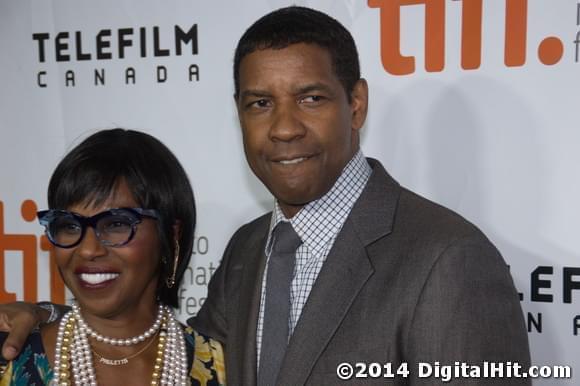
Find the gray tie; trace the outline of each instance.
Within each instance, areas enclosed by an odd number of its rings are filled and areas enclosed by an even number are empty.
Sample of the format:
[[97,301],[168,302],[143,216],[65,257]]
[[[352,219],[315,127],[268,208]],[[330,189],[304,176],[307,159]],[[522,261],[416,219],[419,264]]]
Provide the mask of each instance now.
[[258,376],[258,386],[274,386],[287,347],[289,334],[290,294],[290,289],[295,262],[295,251],[302,242],[289,222],[280,222],[273,231],[274,238],[272,251],[268,262],[266,282],[263,329]]

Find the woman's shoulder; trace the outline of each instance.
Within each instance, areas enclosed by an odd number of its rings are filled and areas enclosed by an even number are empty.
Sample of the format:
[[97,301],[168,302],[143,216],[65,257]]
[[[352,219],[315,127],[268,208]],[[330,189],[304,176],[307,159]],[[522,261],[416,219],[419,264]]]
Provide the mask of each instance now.
[[[30,384],[32,383],[41,384],[45,383],[52,378],[52,371],[45,352],[40,332],[37,330],[29,335],[20,354],[12,361],[4,361],[0,366],[0,385],[25,384]],[[6,334],[2,333],[0,337],[0,344],[4,342]]]
[[225,375],[224,354],[222,344],[218,341],[195,330],[188,326],[184,326],[185,337],[189,356],[191,360],[190,375],[193,380],[197,382],[196,384],[212,386],[225,384]]
[[222,345],[218,340],[211,338],[211,337],[200,332],[187,325],[181,324],[186,336],[186,340],[193,342],[196,342],[200,340],[206,344],[214,346],[218,346],[221,347]]

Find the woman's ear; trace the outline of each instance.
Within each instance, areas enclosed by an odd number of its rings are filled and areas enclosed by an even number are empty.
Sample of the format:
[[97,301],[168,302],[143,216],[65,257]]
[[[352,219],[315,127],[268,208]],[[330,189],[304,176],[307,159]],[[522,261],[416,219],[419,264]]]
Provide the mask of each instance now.
[[171,276],[168,276],[165,281],[165,284],[168,289],[170,289],[174,287],[176,283],[176,279],[177,267],[179,263],[180,253],[180,246],[179,242],[181,235],[181,220],[176,220],[172,227],[173,227],[173,240],[174,248],[173,252],[174,254],[171,272],[172,272]]
[[178,242],[181,237],[181,225],[182,225],[180,220],[176,220],[172,227],[173,227],[173,239]]

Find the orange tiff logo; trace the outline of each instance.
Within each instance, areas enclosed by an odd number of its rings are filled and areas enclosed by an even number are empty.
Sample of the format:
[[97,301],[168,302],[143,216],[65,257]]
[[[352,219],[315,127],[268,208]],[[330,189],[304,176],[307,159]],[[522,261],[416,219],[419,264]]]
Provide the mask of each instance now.
[[[0,200],[0,303],[11,302],[16,301],[16,294],[7,292],[6,287],[5,256],[5,252],[10,251],[21,252],[23,261],[22,277],[23,289],[23,301],[35,302],[39,300],[38,295],[38,250],[49,251],[50,267],[49,273],[50,285],[50,300],[55,303],[64,304],[65,298],[65,292],[64,285],[56,267],[52,246],[45,235],[39,236],[28,234],[6,234],[4,221],[5,219],[3,202]],[[21,205],[21,217],[28,222],[36,221],[37,204],[31,200],[24,200]],[[45,299],[46,295],[41,297]]]
[[[368,7],[380,9],[380,33],[381,59],[384,69],[389,73],[395,75],[407,75],[415,72],[415,56],[402,56],[400,44],[400,10],[402,6],[417,5],[425,5],[425,69],[429,72],[438,72],[443,70],[445,65],[445,0],[368,0]],[[528,0],[505,0],[506,14],[505,23],[504,60],[505,66],[516,67],[525,65],[526,59]],[[471,70],[479,68],[481,64],[482,42],[482,26],[483,0],[454,0],[462,5],[461,36],[461,67],[466,70]],[[561,40],[556,37],[550,36],[543,39],[538,48],[538,58],[544,65],[551,65],[559,62],[563,54],[563,45]]]

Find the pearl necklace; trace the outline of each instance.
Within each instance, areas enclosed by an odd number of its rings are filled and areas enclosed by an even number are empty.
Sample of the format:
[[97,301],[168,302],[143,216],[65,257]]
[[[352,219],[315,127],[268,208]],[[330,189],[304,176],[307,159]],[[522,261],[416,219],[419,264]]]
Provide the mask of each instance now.
[[[130,359],[135,358],[140,355],[144,352],[151,346],[155,340],[153,337],[149,342],[136,352],[126,357],[115,359],[106,358],[94,349],[91,350],[99,360],[99,363],[102,363],[106,365],[113,366],[118,366],[128,364]],[[157,335],[157,333],[153,336]]]
[[80,313],[80,309],[76,303],[73,303],[73,313],[80,326],[85,329],[88,335],[100,342],[116,346],[128,346],[137,344],[144,341],[149,338],[159,330],[164,309],[160,303],[156,318],[152,326],[145,332],[135,337],[123,339],[112,338],[104,336],[92,329],[85,321]]
[[[55,355],[54,377],[52,383],[58,385],[71,385],[74,379],[74,384],[97,386],[95,370],[92,361],[91,349],[88,339],[87,325],[82,326],[77,318],[74,309],[62,317],[57,335]],[[157,349],[157,356],[155,360],[151,384],[172,385],[188,385],[188,374],[187,357],[182,328],[180,324],[175,318],[171,309],[166,306],[159,306],[162,310],[159,325],[161,329]],[[71,371],[73,379],[71,381]]]

